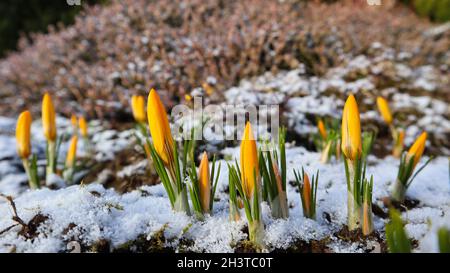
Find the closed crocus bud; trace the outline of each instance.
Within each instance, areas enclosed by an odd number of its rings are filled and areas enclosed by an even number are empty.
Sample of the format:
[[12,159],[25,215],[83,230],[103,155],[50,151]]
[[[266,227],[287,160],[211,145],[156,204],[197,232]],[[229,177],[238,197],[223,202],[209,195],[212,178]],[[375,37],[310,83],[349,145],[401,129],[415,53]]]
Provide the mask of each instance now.
[[76,133],[78,129],[78,122],[77,118],[75,114],[72,114],[71,117],[71,123],[74,133]]
[[81,116],[79,119],[79,126],[82,137],[87,137],[88,135],[88,128],[87,123],[84,117]]
[[360,157],[362,149],[361,138],[360,117],[357,103],[355,97],[352,95],[350,95],[347,100],[344,107],[342,118],[341,134],[342,136],[341,147],[345,157],[352,161]]
[[311,185],[309,177],[306,173],[304,173],[303,178],[303,189],[302,196],[303,194],[305,208],[304,208],[308,215],[310,214],[311,210]]
[[388,103],[384,98],[379,96],[378,98],[377,96],[377,103],[378,109],[386,123],[389,125],[391,125],[393,120]]
[[32,120],[31,115],[29,111],[25,111],[20,114],[17,122],[16,131],[16,138],[17,150],[19,157],[23,159],[27,159],[30,155],[31,153],[30,130]]
[[56,140],[56,136],[57,132],[56,127],[55,112],[53,104],[50,95],[47,93],[45,93],[42,104],[42,118],[43,128],[44,134],[47,140],[53,142]]
[[413,163],[413,170],[419,161],[424,151],[426,143],[427,137],[427,133],[423,132],[416,140],[407,153],[406,162],[408,162],[413,158],[414,158]]
[[207,154],[205,151],[202,156],[202,157],[199,168],[199,173],[198,178],[199,176],[200,198],[201,204],[204,212],[209,212],[210,204],[211,187],[209,169],[209,163],[208,159]]
[[320,134],[323,139],[326,139],[327,138],[327,134],[325,126],[323,121],[321,120],[319,120],[318,125],[318,129]]
[[142,96],[133,95],[131,101],[132,110],[133,116],[136,121],[140,123],[144,123],[146,122],[145,105],[144,97]]
[[76,156],[78,137],[75,135],[71,137],[69,148],[66,159],[66,167],[69,168],[73,168],[74,166]]
[[159,96],[156,91],[152,89],[149,94],[148,98],[147,107],[147,114],[151,136],[152,137],[154,146],[156,151],[161,158],[165,164],[167,164],[174,159],[173,150],[173,140],[165,108],[161,101]]
[[244,133],[240,148],[240,157],[242,185],[247,196],[249,198],[253,196],[254,189],[255,187],[255,183],[259,183],[258,177],[259,173],[258,158],[257,153],[256,140],[255,140],[250,122],[247,122]]

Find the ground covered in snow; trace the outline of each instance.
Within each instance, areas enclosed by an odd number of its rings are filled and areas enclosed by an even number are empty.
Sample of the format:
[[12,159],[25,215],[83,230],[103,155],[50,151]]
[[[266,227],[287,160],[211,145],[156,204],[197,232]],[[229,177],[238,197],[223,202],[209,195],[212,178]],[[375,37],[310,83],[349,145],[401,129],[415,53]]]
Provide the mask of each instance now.
[[[63,183],[56,183],[48,188],[33,191],[27,190],[27,180],[20,163],[15,154],[15,141],[13,136],[15,120],[0,118],[0,144],[3,151],[0,160],[0,252],[67,252],[80,247],[80,251],[151,252],[171,251],[180,252],[239,252],[254,251],[245,243],[248,236],[244,212],[239,222],[229,222],[228,187],[228,172],[226,162],[240,155],[238,148],[216,148],[222,167],[213,213],[203,221],[172,211],[164,187],[149,178],[155,175],[148,171],[148,164],[136,144],[134,129],[119,131],[102,127],[99,121],[90,122],[95,164],[86,163],[80,171],[79,185],[65,187]],[[267,204],[263,203],[262,210],[266,233],[265,242],[267,252],[386,252],[384,225],[388,221],[385,200],[396,177],[399,161],[389,156],[382,158],[370,156],[367,173],[374,176],[375,234],[367,239],[348,233],[345,229],[347,211],[346,204],[347,194],[343,162],[333,161],[325,165],[320,162],[320,154],[301,147],[294,141],[288,144],[287,154],[288,168],[288,197],[290,217],[286,220],[276,220],[272,218]],[[437,252],[436,230],[444,225],[450,227],[450,202],[449,161],[446,156],[438,156],[417,177],[408,191],[408,199],[412,205],[403,208],[402,216],[407,221],[406,230],[414,242],[415,252]],[[320,171],[316,221],[303,217],[300,196],[294,183],[293,170],[302,167],[309,173]],[[42,167],[44,149],[40,121],[33,123],[33,149],[39,155]],[[133,181],[138,176],[148,182],[123,189],[108,182],[112,174],[116,181]],[[130,162],[121,160],[120,166],[112,168],[110,163],[123,155],[129,158],[132,153],[141,155]],[[58,121],[60,132],[70,133],[70,123],[61,117]],[[79,157],[90,157],[85,147],[81,144],[78,150]],[[61,153],[63,159],[66,149],[64,143]],[[298,97],[313,102],[313,97]],[[310,109],[300,105],[295,109]]]

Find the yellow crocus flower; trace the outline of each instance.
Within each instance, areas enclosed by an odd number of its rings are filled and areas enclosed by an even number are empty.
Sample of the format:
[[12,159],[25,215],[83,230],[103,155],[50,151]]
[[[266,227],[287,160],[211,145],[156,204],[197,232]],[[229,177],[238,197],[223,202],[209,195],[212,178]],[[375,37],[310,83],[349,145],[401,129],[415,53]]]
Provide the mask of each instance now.
[[56,120],[54,107],[50,96],[48,93],[45,93],[42,104],[42,118],[43,128],[44,134],[47,140],[53,142],[56,140],[57,131],[56,126]]
[[27,159],[30,155],[31,151],[30,130],[32,119],[31,115],[29,111],[25,111],[20,114],[17,122],[16,131],[16,140],[17,150],[19,157],[23,159]]
[[320,134],[324,140],[327,138],[327,132],[323,121],[321,120],[319,120],[318,125],[318,129]]
[[156,151],[166,165],[174,160],[173,149],[174,142],[172,137],[168,119],[165,108],[161,101],[159,96],[155,90],[151,89],[148,97],[147,108],[147,115],[149,124],[150,132],[153,142]]
[[88,128],[87,123],[84,117],[82,116],[80,117],[79,118],[79,122],[78,120],[80,130],[82,137],[85,137],[85,139],[88,135]]
[[208,157],[206,152],[204,152],[202,156],[202,157],[199,168],[199,182],[200,196],[202,208],[204,212],[209,212],[210,204],[211,187],[209,169],[209,164]]
[[248,198],[252,198],[255,185],[255,183],[259,183],[258,174],[259,176],[259,169],[257,152],[256,141],[253,134],[252,128],[250,122],[247,122],[244,133],[240,148],[240,153],[241,175],[244,190]]
[[342,136],[341,147],[344,154],[346,158],[353,161],[360,157],[362,149],[361,137],[360,118],[358,107],[355,97],[351,94],[347,99],[344,108],[342,118]]
[[71,139],[66,159],[66,167],[69,168],[73,168],[74,166],[76,155],[78,138],[77,135],[73,135]]
[[379,96],[378,98],[377,96],[377,103],[378,109],[386,123],[389,125],[391,125],[393,120],[392,116],[388,103],[384,98]]
[[407,154],[406,160],[407,164],[411,159],[412,158],[414,158],[413,163],[413,170],[419,161],[424,151],[426,143],[427,137],[427,133],[423,132],[416,140],[409,150]]
[[141,96],[133,95],[131,101],[132,110],[133,116],[136,121],[140,123],[144,123],[146,122],[145,105],[145,101],[143,96]]

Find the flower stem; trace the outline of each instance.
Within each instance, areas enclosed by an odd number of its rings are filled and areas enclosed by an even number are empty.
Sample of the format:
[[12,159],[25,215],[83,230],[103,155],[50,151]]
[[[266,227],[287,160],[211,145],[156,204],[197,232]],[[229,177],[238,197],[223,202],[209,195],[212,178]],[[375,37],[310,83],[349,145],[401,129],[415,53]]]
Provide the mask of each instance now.
[[348,176],[349,181],[348,186],[348,203],[347,207],[348,211],[348,226],[349,230],[353,230],[359,228],[360,222],[361,209],[359,204],[357,200],[355,200],[355,185],[356,183],[355,178],[358,179],[355,175],[355,168],[356,163],[349,160],[347,160],[348,164]]
[[264,245],[264,241],[263,243],[264,237],[264,226],[262,221],[260,220],[256,220],[256,219],[250,222],[249,223],[249,235],[250,241],[254,243],[257,246],[262,248]]
[[37,170],[30,167],[30,163],[28,159],[24,158],[22,161],[23,165],[29,180],[29,185],[31,189],[36,189],[40,188],[39,180],[37,174]]
[[404,201],[406,192],[406,188],[404,184],[398,179],[397,179],[394,186],[391,196],[393,200],[401,203]]
[[46,183],[48,184],[50,181],[50,176],[56,172],[56,143],[53,141],[48,141],[47,150],[47,158],[46,177]]

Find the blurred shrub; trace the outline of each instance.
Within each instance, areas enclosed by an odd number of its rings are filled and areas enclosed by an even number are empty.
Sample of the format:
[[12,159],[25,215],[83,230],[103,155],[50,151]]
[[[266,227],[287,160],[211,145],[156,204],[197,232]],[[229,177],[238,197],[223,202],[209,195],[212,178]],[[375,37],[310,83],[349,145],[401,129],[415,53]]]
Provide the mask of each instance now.
[[450,0],[404,0],[402,1],[412,6],[417,13],[422,16],[429,17],[433,21],[440,22],[444,22],[450,20]]
[[[7,50],[15,50],[20,34],[24,34],[30,40],[29,33],[36,32],[46,32],[48,26],[61,22],[62,24],[67,25],[73,23],[75,15],[83,8],[80,6],[69,6],[65,0],[54,1],[40,0],[1,0],[0,5],[0,55],[1,57]],[[91,4],[103,1],[99,0],[82,0],[82,4]]]
[[50,27],[48,35],[33,35],[33,44],[22,38],[19,43],[20,52],[12,54],[0,62],[0,114],[13,114],[25,108],[38,112],[42,93],[48,91],[55,93],[59,111],[70,115],[71,111],[84,111],[87,115],[111,118],[121,117],[123,112],[128,110],[129,97],[134,93],[146,94],[151,86],[156,88],[169,106],[213,76],[217,81],[216,91],[236,84],[242,79],[261,74],[267,71],[275,72],[297,68],[304,63],[308,75],[321,75],[344,60],[343,55],[364,53],[375,40],[398,51],[405,50],[416,52],[411,59],[417,64],[434,61],[440,62],[448,51],[448,40],[445,36],[438,40],[432,40],[423,36],[422,32],[431,26],[428,22],[421,20],[408,8],[402,5],[389,10],[370,7],[363,1],[358,4],[323,4],[316,2],[250,0],[197,0],[181,1],[111,0],[107,6],[91,6],[76,16],[74,25],[58,30]]

